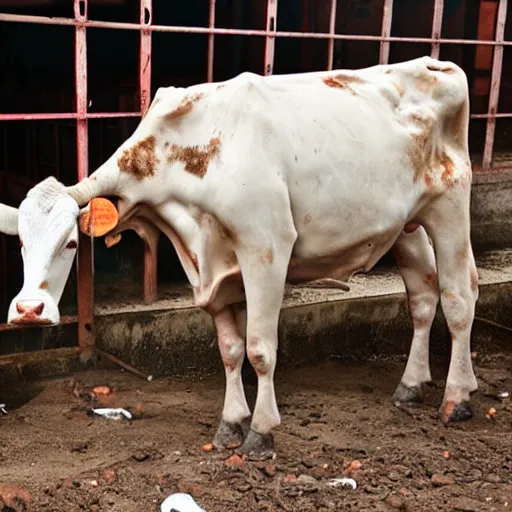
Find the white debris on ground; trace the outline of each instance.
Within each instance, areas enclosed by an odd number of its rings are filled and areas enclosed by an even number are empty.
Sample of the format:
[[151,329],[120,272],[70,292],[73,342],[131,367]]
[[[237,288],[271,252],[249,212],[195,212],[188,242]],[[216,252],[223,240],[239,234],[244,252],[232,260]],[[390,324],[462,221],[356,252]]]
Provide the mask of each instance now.
[[189,494],[181,493],[175,493],[166,498],[162,504],[160,508],[161,512],[207,512],[196,504],[193,498]]
[[107,419],[118,420],[124,419],[132,420],[132,414],[125,409],[120,408],[116,409],[112,408],[99,408],[97,409],[92,409],[92,413],[95,415],[100,416]]
[[340,487],[338,486],[348,487],[352,488],[354,491],[357,487],[357,484],[355,480],[351,478],[343,477],[339,478],[334,478],[327,482],[327,485],[333,487]]

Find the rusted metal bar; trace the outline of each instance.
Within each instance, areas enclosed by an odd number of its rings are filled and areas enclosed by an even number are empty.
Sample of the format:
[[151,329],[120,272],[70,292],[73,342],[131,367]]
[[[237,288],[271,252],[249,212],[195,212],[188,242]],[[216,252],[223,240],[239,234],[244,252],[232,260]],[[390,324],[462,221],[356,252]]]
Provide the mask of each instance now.
[[141,25],[140,46],[139,72],[140,100],[140,109],[142,117],[144,117],[149,107],[151,94],[151,39],[152,37],[151,32],[147,27],[152,23],[152,0],[140,0],[140,21]]
[[41,120],[59,120],[76,119],[81,120],[94,119],[115,118],[134,117],[138,117],[142,114],[139,112],[116,112],[112,113],[108,112],[106,113],[87,113],[83,114],[75,113],[43,113],[31,114],[19,113],[13,114],[0,114],[0,121],[18,121]]
[[124,362],[115,356],[100,349],[98,347],[94,347],[94,352],[103,357],[109,360],[129,372],[143,379],[148,381],[152,381],[153,379],[152,375],[147,375],[140,371],[135,368],[127,363]]
[[503,56],[503,47],[501,44],[504,39],[505,27],[507,15],[508,4],[508,0],[500,0],[496,29],[496,36],[495,41],[499,45],[495,46],[491,79],[491,89],[489,97],[489,105],[488,112],[490,116],[487,121],[486,133],[482,165],[483,169],[488,169],[492,167],[492,162],[494,141],[496,124],[496,116],[498,105],[502,72]]
[[[330,18],[329,25],[329,35],[335,35],[336,18],[337,4],[337,0],[331,0]],[[334,46],[335,40],[331,37],[328,42],[327,70],[333,70],[334,50]]]
[[158,270],[157,247],[152,247],[146,240],[144,243],[144,301],[148,303],[153,302],[157,299],[158,291],[158,275],[157,268]]
[[476,114],[470,115],[471,119],[479,119],[498,118],[512,118],[512,113],[497,113],[493,115],[493,114],[488,113],[486,114]]
[[275,45],[275,35],[277,28],[277,0],[267,0],[267,13],[266,30],[269,35],[266,36],[265,52],[264,73],[265,76],[273,74],[273,72]]
[[78,347],[64,347],[66,348],[49,349],[34,351],[9,354],[0,356],[0,366],[17,365],[22,365],[30,363],[39,363],[44,361],[62,359],[68,359],[75,358],[78,354],[79,350]]
[[[207,68],[207,81],[212,83],[213,79],[214,50],[214,34],[210,33],[208,36],[208,45]],[[212,29],[215,27],[215,18],[216,0],[210,0],[209,5],[209,28]]]
[[379,64],[388,64],[389,61],[390,43],[389,41],[385,41],[384,38],[388,38],[391,33],[392,20],[393,12],[393,0],[385,0],[383,7],[383,13],[381,35],[380,53],[379,60]]
[[[77,292],[78,326],[78,340],[83,359],[87,360],[92,354],[92,348],[94,344],[93,323],[94,319],[93,308],[94,289],[93,284],[93,254],[91,237],[80,234],[80,240],[78,252]],[[74,10],[77,23],[75,31],[75,72],[76,94],[76,108],[79,115],[85,115],[87,111],[87,53],[86,30],[84,22],[87,18],[87,0],[74,0]],[[88,121],[84,118],[77,118],[77,141],[78,181],[82,180],[88,176]]]
[[435,0],[434,9],[433,21],[432,26],[432,38],[435,42],[432,43],[431,53],[431,57],[438,59],[440,52],[440,45],[439,41],[441,37],[442,23],[444,7],[444,0]]
[[[504,41],[500,43],[493,41],[481,41],[474,39],[453,39],[441,38],[437,41],[432,38],[408,37],[387,37],[367,35],[336,34],[322,33],[261,30],[245,29],[232,29],[201,27],[169,26],[163,25],[152,25],[146,28],[153,32],[181,33],[194,34],[238,35],[268,37],[275,38],[280,37],[287,38],[326,39],[364,41],[415,43],[431,44],[435,42],[442,44],[483,45],[494,46],[498,44],[505,46],[512,46],[512,41]],[[0,21],[73,26],[79,25],[77,21],[69,18],[56,18],[7,14],[0,14]],[[134,23],[113,22],[88,20],[80,25],[89,28],[105,28],[123,30],[135,30],[140,31],[142,25]],[[277,4],[277,0],[266,0],[273,2]]]

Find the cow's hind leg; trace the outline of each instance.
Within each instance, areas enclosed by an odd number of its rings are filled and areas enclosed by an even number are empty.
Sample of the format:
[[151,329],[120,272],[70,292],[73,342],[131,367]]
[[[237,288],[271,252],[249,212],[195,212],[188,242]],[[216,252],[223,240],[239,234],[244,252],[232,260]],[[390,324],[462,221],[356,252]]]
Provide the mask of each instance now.
[[409,356],[404,373],[393,397],[393,401],[403,405],[414,405],[423,402],[423,385],[431,380],[429,361],[429,341],[431,328],[436,312],[439,297],[439,293],[434,250],[430,243],[426,232],[422,227],[418,227],[413,233],[402,233],[393,247],[394,254],[407,291],[408,302],[414,330]]
[[470,337],[474,316],[475,304],[478,297],[478,277],[471,245],[470,233],[469,189],[458,183],[425,209],[421,216],[421,222],[433,240],[436,256],[442,308],[450,331],[452,343],[451,358],[441,412],[444,422],[466,420],[473,416],[469,405],[470,395],[478,387],[471,360]]
[[250,418],[250,410],[247,403],[244,391],[241,372],[245,354],[245,341],[237,326],[234,305],[225,308],[214,316],[220,353],[225,368],[226,386],[224,404],[221,421],[213,441],[215,447],[220,448],[241,445],[248,430]]

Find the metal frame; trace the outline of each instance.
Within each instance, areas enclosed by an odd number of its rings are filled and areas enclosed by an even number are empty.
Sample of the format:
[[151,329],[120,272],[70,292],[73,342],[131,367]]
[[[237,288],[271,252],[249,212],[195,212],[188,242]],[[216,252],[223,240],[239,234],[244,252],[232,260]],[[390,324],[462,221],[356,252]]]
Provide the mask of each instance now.
[[[209,18],[208,27],[165,26],[152,24],[152,0],[140,0],[140,19],[138,24],[89,20],[87,12],[88,0],[74,0],[74,18],[58,18],[0,13],[0,21],[7,22],[75,26],[75,56],[76,112],[67,113],[17,114],[0,114],[0,121],[77,119],[78,180],[88,176],[88,119],[137,117],[145,115],[150,104],[151,76],[151,33],[156,32],[202,34],[208,35],[207,82],[213,82],[214,47],[215,35],[240,35],[265,38],[263,73],[269,76],[273,71],[275,44],[276,38],[324,39],[328,41],[326,69],[332,70],[335,40],[380,41],[379,63],[384,64],[389,62],[390,42],[415,43],[426,43],[431,45],[431,55],[438,58],[441,44],[470,45],[482,45],[495,47],[488,109],[486,114],[472,114],[471,119],[487,119],[487,126],[482,166],[474,167],[477,172],[494,170],[499,166],[493,166],[493,152],[496,118],[512,118],[512,113],[497,113],[500,88],[504,46],[512,46],[512,41],[505,41],[504,36],[509,0],[500,0],[494,40],[445,39],[441,37],[444,0],[435,0],[431,38],[395,37],[390,36],[393,13],[393,0],[384,0],[381,36],[335,34],[337,0],[331,0],[328,33],[286,32],[277,30],[278,0],[260,0],[267,3],[265,30],[228,29],[215,27],[215,14],[216,0],[209,0]],[[86,30],[95,28],[105,28],[121,30],[135,30],[140,32],[140,60],[139,73],[140,95],[140,111],[134,112],[87,113],[87,53]],[[79,346],[82,352],[90,352],[94,344],[93,275],[93,256],[91,239],[84,237],[79,245],[78,264],[78,316],[63,317],[63,323],[78,323]],[[145,240],[145,266],[144,295],[146,302],[156,299],[156,252]],[[0,324],[0,331],[15,328]]]

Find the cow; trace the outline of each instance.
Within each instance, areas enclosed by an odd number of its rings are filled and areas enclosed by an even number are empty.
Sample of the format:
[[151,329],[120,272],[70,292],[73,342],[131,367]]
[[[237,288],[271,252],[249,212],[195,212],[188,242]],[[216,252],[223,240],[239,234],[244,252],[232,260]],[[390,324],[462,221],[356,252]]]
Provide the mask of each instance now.
[[[120,232],[135,222],[140,233],[155,227],[171,239],[194,293],[195,304],[213,315],[226,381],[224,405],[214,444],[219,448],[242,442],[242,452],[260,452],[273,449],[273,429],[281,423],[274,387],[278,324],[285,286],[329,278],[345,284],[354,273],[370,270],[389,249],[394,253],[406,288],[414,330],[408,361],[392,400],[403,405],[422,402],[424,384],[431,380],[428,354],[430,330],[440,299],[451,336],[451,359],[440,415],[445,423],[471,419],[470,395],[478,388],[470,353],[470,337],[478,291],[478,277],[470,237],[470,195],[472,172],[468,148],[469,105],[468,84],[464,71],[453,63],[425,57],[400,63],[366,68],[263,77],[247,72],[224,82],[158,89],[148,111],[132,135],[89,177],[68,188],[51,177],[41,182],[29,192],[19,208],[19,229],[25,273],[24,286],[9,307],[9,323],[59,323],[58,302],[78,244],[78,227],[89,236],[109,235],[108,244],[116,243]],[[258,378],[257,396],[252,416],[244,392],[240,370],[246,354]],[[103,197],[118,197],[117,209]]]

